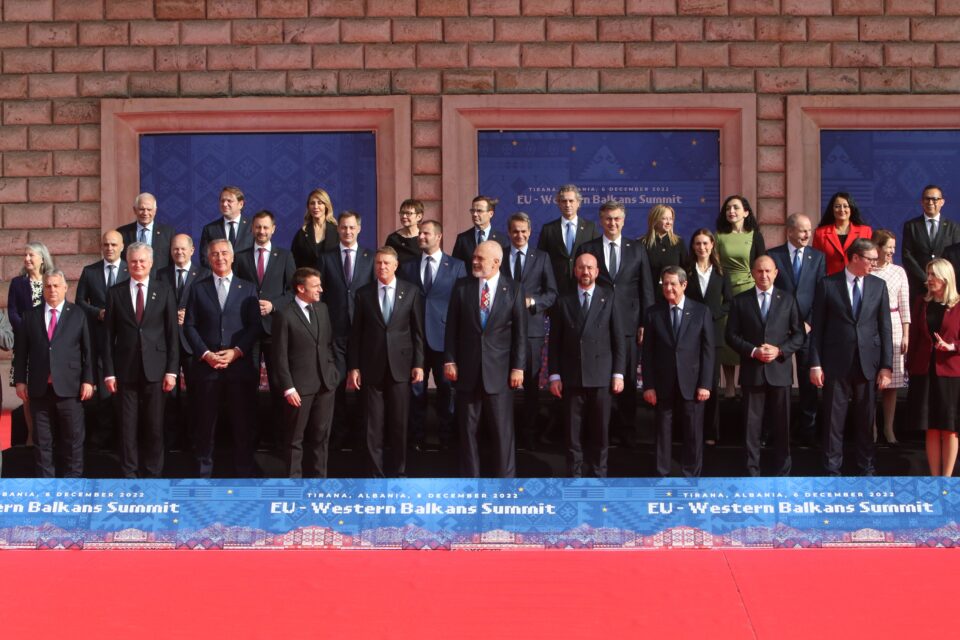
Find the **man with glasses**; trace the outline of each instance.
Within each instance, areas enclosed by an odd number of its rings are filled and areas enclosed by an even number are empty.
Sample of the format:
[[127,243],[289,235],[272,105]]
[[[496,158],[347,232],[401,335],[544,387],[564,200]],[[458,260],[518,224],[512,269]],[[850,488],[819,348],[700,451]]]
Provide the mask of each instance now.
[[870,273],[878,258],[878,247],[871,241],[861,238],[854,241],[847,250],[848,266],[839,272],[820,281],[814,298],[810,361],[810,382],[823,390],[824,446],[824,463],[826,475],[837,476],[841,473],[844,427],[849,407],[853,410],[856,435],[857,463],[861,473],[866,476],[875,475],[873,433],[876,389],[882,390],[890,384],[892,372],[892,333],[889,300],[885,282]]
[[926,292],[926,264],[938,257],[945,257],[945,250],[953,244],[960,242],[960,225],[941,216],[941,210],[945,202],[941,188],[935,185],[928,185],[923,189],[921,201],[923,214],[909,220],[904,224],[902,234],[902,246],[903,266],[907,273],[911,297],[915,297]]
[[501,245],[505,252],[509,250],[510,243],[506,236],[493,230],[491,223],[498,200],[487,196],[479,195],[473,199],[470,211],[473,227],[458,234],[452,254],[453,257],[467,264],[471,264],[476,247],[481,243],[489,240],[494,241]]

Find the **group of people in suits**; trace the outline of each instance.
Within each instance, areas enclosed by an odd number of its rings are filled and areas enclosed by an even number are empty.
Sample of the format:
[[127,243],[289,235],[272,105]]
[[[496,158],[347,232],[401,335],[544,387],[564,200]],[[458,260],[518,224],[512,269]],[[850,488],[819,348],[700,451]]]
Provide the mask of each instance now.
[[[583,198],[575,185],[562,185],[555,196],[560,217],[542,226],[536,248],[529,245],[533,221],[522,211],[509,216],[506,235],[492,229],[497,200],[481,194],[470,205],[472,227],[458,234],[452,255],[442,252],[443,226],[424,217],[423,203],[410,199],[400,205],[401,228],[377,251],[359,246],[361,215],[346,210],[336,218],[328,192],[317,188],[308,196],[303,225],[288,250],[272,244],[277,221],[269,210],[243,217],[244,195],[238,187],[222,188],[219,218],[203,227],[197,264],[191,238],[156,220],[157,198],[145,192],[133,204],[136,221],[102,235],[102,260],[83,268],[74,303],[66,302],[67,281],[40,249],[27,247],[23,282],[11,287],[11,318],[15,332],[13,382],[31,417],[39,475],[81,476],[85,430],[81,402],[94,398],[100,409],[89,439],[103,443],[116,432],[122,473],[129,478],[161,476],[166,448],[173,442],[189,443],[198,477],[213,475],[216,427],[230,429],[235,475],[256,476],[255,448],[262,440],[280,445],[289,477],[325,477],[332,436],[359,428],[372,477],[404,477],[407,451],[425,443],[427,384],[433,376],[440,446],[458,446],[461,475],[515,476],[517,439],[535,440],[541,374],[560,408],[569,476],[605,476],[612,436],[629,445],[637,438],[636,391],[641,378],[644,400],[655,409],[656,475],[670,475],[674,426],[684,436],[679,471],[687,477],[702,473],[704,444],[718,439],[719,365],[732,353],[739,360],[747,474],[759,475],[764,440],[774,445],[773,474],[791,473],[790,439],[813,440],[818,406],[821,410],[824,469],[831,476],[841,473],[845,417],[852,411],[858,469],[874,474],[875,397],[894,382],[897,361],[924,384],[910,387],[929,425],[927,446],[932,472],[950,474],[956,461],[960,360],[954,361],[960,327],[954,266],[960,258],[960,227],[939,217],[943,191],[932,185],[923,190],[924,215],[903,226],[904,265],[915,304],[894,303],[889,280],[872,274],[894,254],[887,236],[873,234],[848,193],[835,194],[816,229],[803,213],[788,216],[786,244],[766,250],[747,198],[727,197],[718,218],[718,233],[699,228],[687,247],[673,231],[676,211],[659,204],[648,215],[648,234],[636,240],[623,237],[626,207],[613,199],[600,206],[597,225],[578,214]],[[257,397],[262,361],[270,388],[270,410],[258,420]],[[794,359],[800,395],[799,419],[790,433]],[[492,465],[481,468],[481,433],[489,437]],[[165,421],[166,397],[172,393],[181,420]],[[522,389],[523,402],[515,420],[514,395]],[[919,322],[909,324],[908,306],[918,311]]]

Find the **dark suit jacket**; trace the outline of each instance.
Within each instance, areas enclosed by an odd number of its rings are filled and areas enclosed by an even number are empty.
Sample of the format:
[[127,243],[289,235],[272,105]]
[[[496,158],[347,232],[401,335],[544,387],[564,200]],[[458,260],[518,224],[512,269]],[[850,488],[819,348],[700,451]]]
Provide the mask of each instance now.
[[[105,337],[105,325],[99,318],[100,311],[106,309],[107,303],[107,287],[104,272],[104,262],[102,259],[83,268],[77,287],[75,298],[75,302],[86,314],[89,329],[94,341],[95,354],[99,354]],[[130,278],[126,262],[121,260],[116,277],[116,285],[125,282]]]
[[260,317],[264,334],[269,336],[271,332],[272,320],[278,312],[293,300],[294,294],[292,287],[293,274],[296,268],[292,254],[287,250],[271,245],[271,250],[264,274],[263,282],[258,284],[256,263],[258,251],[256,245],[250,249],[243,250],[235,255],[234,268],[239,277],[253,283],[256,287],[259,300],[269,300],[273,306],[273,310],[270,314]]
[[729,280],[724,276],[719,274],[716,268],[712,269],[708,282],[706,291],[702,291],[695,265],[690,265],[687,269],[688,284],[686,291],[686,297],[706,305],[709,309],[715,324],[727,316],[733,299],[732,287]]
[[409,381],[411,374],[411,368],[424,368],[423,306],[419,288],[412,283],[395,278],[395,288],[394,304],[390,320],[387,324],[382,315],[379,297],[380,282],[376,281],[366,284],[356,292],[355,311],[347,353],[347,370],[359,369],[361,374],[361,386],[366,378],[370,384],[380,384],[387,370],[394,382]]
[[103,354],[103,377],[116,376],[121,383],[139,379],[141,370],[147,382],[160,382],[166,373],[179,374],[179,364],[177,306],[175,292],[170,286],[156,278],[151,278],[144,293],[144,307],[142,323],[137,323],[131,295],[129,282],[119,283],[109,290],[105,326],[105,338]]
[[[215,276],[211,274],[197,281],[190,289],[185,316],[184,331],[197,363],[192,369],[192,376],[201,379],[216,379],[221,372],[230,380],[255,381],[259,375],[259,363],[255,363],[251,356],[253,345],[260,338],[261,328],[258,299],[254,285],[241,279],[234,272],[224,309],[221,310],[217,295]],[[215,351],[237,347],[243,352],[243,357],[233,363],[225,370],[215,370],[200,360],[206,351]]]
[[458,281],[452,293],[448,312],[445,341],[445,363],[457,363],[458,377],[454,388],[472,391],[481,385],[484,392],[491,395],[507,390],[510,370],[524,370],[527,344],[526,323],[521,286],[501,275],[486,326],[481,328],[479,308],[480,281],[471,276]]
[[21,275],[12,279],[8,288],[7,307],[7,311],[11,325],[14,331],[17,331],[22,322],[22,318],[26,312],[34,307],[32,287],[28,276]]
[[20,327],[16,334],[14,352],[14,383],[26,383],[29,397],[44,397],[48,387],[48,378],[52,383],[54,393],[61,397],[79,397],[82,383],[94,384],[93,363],[93,347],[85,316],[78,306],[65,301],[51,342],[48,338],[43,304],[28,311],[24,316]]
[[463,261],[443,254],[438,265],[434,266],[433,282],[429,293],[424,293],[420,269],[420,259],[400,266],[397,273],[400,278],[416,284],[420,287],[424,309],[424,320],[426,343],[430,350],[441,353],[444,349],[445,330],[450,299],[456,281],[467,276]]
[[776,288],[792,296],[796,299],[801,320],[809,324],[812,318],[813,302],[818,282],[826,276],[826,261],[825,256],[821,251],[809,246],[804,248],[799,283],[795,282],[792,262],[790,256],[790,248],[787,243],[770,249],[767,255],[773,259],[778,270],[778,274],[774,284]]
[[955,275],[960,273],[960,241],[949,246],[945,249],[942,257],[950,262],[954,269]]
[[[215,220],[205,225],[201,233],[199,251],[201,265],[208,268],[210,266],[207,259],[207,246],[211,240],[227,238],[224,227],[224,219],[221,215]],[[233,248],[235,255],[241,251],[252,247],[254,242],[252,232],[251,219],[241,215],[239,219],[237,230],[237,241]]]
[[892,335],[889,299],[885,282],[876,276],[868,275],[863,279],[861,310],[858,318],[854,319],[844,271],[824,278],[818,286],[814,303],[809,362],[811,367],[821,366],[826,377],[846,377],[850,374],[857,355],[862,374],[867,380],[873,381],[881,368],[892,369]]
[[[471,264],[473,255],[477,245],[476,240],[476,228],[472,227],[457,235],[454,248],[452,252],[452,256],[462,261],[467,265]],[[497,241],[504,250],[505,254],[509,249],[510,245],[509,238],[504,234],[496,231],[491,228],[488,233],[487,240]]]
[[845,244],[841,244],[834,225],[830,224],[814,229],[813,246],[825,254],[826,264],[826,274],[831,275],[843,270],[847,266],[846,251],[855,239],[861,238],[870,239],[873,233],[871,227],[864,225],[856,225],[851,222]]
[[[172,263],[157,272],[157,277],[160,281],[164,282],[173,288],[177,301],[177,310],[186,309],[190,289],[196,281],[210,274],[210,271],[206,268],[191,264],[186,273],[183,287],[180,292],[176,292],[177,280],[176,266]],[[178,327],[181,348],[186,353],[192,355],[192,350],[186,338],[182,325]]]
[[317,394],[321,389],[329,391],[337,388],[340,379],[333,352],[333,335],[326,305],[320,302],[313,305],[315,324],[308,321],[295,301],[279,312],[275,318],[273,339],[273,369],[274,385],[283,392],[294,387],[300,395]]
[[[525,297],[531,297],[535,300],[533,307],[527,307],[527,332],[528,338],[542,338],[546,335],[545,324],[546,313],[555,303],[558,295],[556,283],[548,255],[544,252],[533,249],[528,245],[526,258],[521,275],[521,283]],[[512,270],[513,264],[508,249],[501,264],[501,274],[506,277],[512,279]]]
[[[755,287],[735,296],[729,313],[725,336],[728,345],[741,355],[741,365],[739,379],[741,386],[759,386],[766,385],[788,387],[793,383],[792,355],[802,347],[805,337],[805,332],[796,302],[789,294],[774,287],[770,290],[770,299],[767,317],[764,322],[761,315]],[[771,344],[780,348],[781,354],[771,363],[763,363],[751,356],[752,350],[762,344]]]
[[678,386],[683,399],[690,401],[695,400],[697,388],[709,389],[713,387],[715,348],[714,328],[710,312],[706,306],[685,297],[679,335],[674,337],[670,307],[666,301],[658,302],[647,310],[648,321],[646,325],[642,354],[642,368],[644,380],[644,389],[654,389],[658,396],[658,404],[673,397],[674,385]]
[[564,386],[577,388],[588,387],[606,387],[610,385],[613,374],[625,375],[627,339],[619,326],[618,314],[614,313],[613,292],[608,288],[595,286],[586,319],[581,318],[579,291],[574,291],[560,297],[553,313],[549,345],[549,375],[559,375]]
[[621,326],[626,335],[636,335],[638,327],[645,326],[645,312],[654,302],[653,285],[649,268],[649,259],[641,242],[627,239],[621,235],[619,262],[616,278],[612,280],[605,261],[603,238],[599,237],[583,244],[576,254],[590,253],[596,257],[599,267],[598,283],[613,289],[615,294],[614,299]]
[[926,223],[927,217],[922,215],[911,219],[904,223],[900,244],[903,267],[907,273],[911,294],[915,296],[925,292],[926,270],[927,263],[938,257],[942,257],[946,248],[960,241],[960,225],[948,219],[941,215],[937,234],[931,243]]
[[373,271],[374,251],[358,247],[354,261],[352,282],[348,283],[345,281],[339,243],[336,249],[322,255],[320,266],[323,292],[322,297],[328,308],[335,338],[345,339],[349,336],[351,323],[353,319],[355,303],[354,299],[356,290],[362,286],[374,280]]
[[[172,239],[175,234],[175,229],[171,226],[154,221],[151,245],[153,249],[153,265],[152,274],[156,272],[172,262],[170,254]],[[125,260],[128,246],[137,241],[138,229],[138,222],[134,222],[116,228],[123,238],[124,248],[120,257]]]
[[291,250],[296,268],[306,267],[319,268],[320,257],[323,253],[337,249],[339,242],[338,232],[335,223],[326,222],[324,240],[318,244],[314,240],[312,227],[307,230],[300,228],[291,241]]
[[562,217],[547,223],[542,228],[539,236],[537,248],[547,253],[550,258],[558,288],[558,293],[561,295],[577,289],[573,271],[576,257],[581,245],[600,236],[593,222],[578,216],[578,221],[572,254],[567,252],[563,229],[564,220]]

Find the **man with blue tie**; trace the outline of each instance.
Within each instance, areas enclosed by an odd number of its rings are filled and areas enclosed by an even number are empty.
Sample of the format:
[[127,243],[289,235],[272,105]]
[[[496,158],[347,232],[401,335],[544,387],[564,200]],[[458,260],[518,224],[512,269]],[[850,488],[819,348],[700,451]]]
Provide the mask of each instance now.
[[817,285],[826,276],[826,262],[824,254],[810,245],[812,234],[812,225],[809,217],[798,212],[787,217],[787,243],[770,249],[767,254],[774,260],[777,271],[774,287],[795,299],[804,329],[805,338],[802,346],[795,354],[799,400],[797,410],[799,414],[792,430],[796,442],[806,446],[812,446],[815,440],[817,409],[819,404],[817,387],[810,383],[809,368],[809,352],[813,302]]
[[488,196],[479,195],[473,199],[470,210],[473,227],[458,234],[452,254],[456,258],[467,264],[471,262],[476,248],[480,244],[485,241],[496,241],[505,250],[510,246],[507,239],[493,229],[491,223],[498,200]]
[[558,188],[555,201],[562,216],[543,225],[539,236],[537,248],[550,256],[559,295],[571,292],[576,288],[577,282],[574,273],[574,261],[582,244],[598,237],[595,223],[577,215],[583,200],[578,186],[571,184],[565,184]]
[[436,402],[435,411],[438,421],[438,433],[440,448],[444,450],[450,447],[456,437],[454,390],[452,384],[443,374],[446,319],[451,296],[455,283],[467,275],[463,262],[442,252],[441,247],[443,232],[442,224],[434,220],[421,222],[418,243],[421,253],[421,259],[401,266],[399,273],[401,278],[420,285],[425,330],[424,381],[411,385],[412,395],[410,421],[414,449],[418,450],[424,447],[427,407],[427,379],[432,372],[436,389]]
[[869,273],[878,259],[878,248],[872,241],[861,238],[854,241],[847,250],[848,264],[843,270],[821,280],[814,299],[811,342],[810,377],[812,383],[823,389],[824,427],[824,464],[827,475],[840,476],[843,457],[843,436],[849,407],[852,399],[858,466],[862,475],[871,476],[875,474],[873,433],[876,389],[883,390],[890,384],[892,372],[892,325],[887,287],[883,280]]
[[157,203],[155,196],[149,193],[145,192],[138,195],[135,200],[133,208],[137,221],[118,227],[117,231],[121,234],[125,248],[121,256],[125,260],[128,247],[135,242],[147,244],[154,249],[154,270],[158,271],[168,265],[170,258],[170,249],[174,231],[173,227],[156,221]]

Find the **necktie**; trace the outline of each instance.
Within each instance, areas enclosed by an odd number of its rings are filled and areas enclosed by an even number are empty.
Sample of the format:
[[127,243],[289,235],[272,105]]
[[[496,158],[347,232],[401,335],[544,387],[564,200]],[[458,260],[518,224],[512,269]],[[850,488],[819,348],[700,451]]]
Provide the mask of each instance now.
[[232,221],[228,223],[229,225],[229,240],[232,246],[235,246],[237,237],[236,228],[236,222]]
[[484,239],[484,235],[482,230],[478,229],[476,234],[477,238],[477,246],[478,246],[482,243]]
[[929,237],[932,242],[935,239],[937,230],[936,220],[930,218],[929,223]]
[[575,235],[574,226],[572,222],[567,222],[565,226],[565,243],[567,252],[569,256],[573,256],[573,251],[575,239]]
[[349,284],[352,282],[352,257],[351,259],[352,249],[345,249],[344,252],[343,267],[345,282]]
[[258,284],[262,284],[265,270],[264,263],[264,256],[265,248],[261,247],[257,249],[259,253],[257,263],[257,272]]
[[312,322],[311,317],[312,319],[312,305],[307,305],[307,306],[303,308],[306,316],[307,322],[310,323]]
[[392,306],[388,291],[389,287],[383,285],[382,290],[382,294],[381,309],[385,323],[389,323],[392,313]]
[[589,310],[590,304],[589,297],[590,299],[590,293],[585,291],[583,294],[582,304],[580,309],[581,315],[581,320],[585,319],[587,315]]
[[618,267],[617,260],[617,248],[615,243],[610,243],[609,248],[609,253],[608,270],[610,274],[611,279],[615,279],[617,272]]
[[107,284],[108,288],[114,286],[116,283],[116,265],[108,265],[108,280]]
[[760,313],[763,320],[765,321],[767,317],[769,309],[769,292],[762,292],[761,295]]
[[143,243],[147,243],[146,228],[142,227],[141,227],[140,227],[138,235],[138,242]]
[[177,269],[178,274],[177,283],[177,292],[178,298],[183,288],[185,280],[185,269]]
[[227,279],[224,277],[219,278],[217,293],[219,303],[221,310],[225,307],[225,304],[228,296]]
[[862,294],[859,284],[859,278],[855,278],[852,291],[852,307],[854,318],[858,319],[861,306]]
[[425,261],[423,277],[423,286],[425,294],[429,295],[429,293],[433,283],[433,275],[432,262],[433,260],[431,256],[427,256]]
[[48,327],[48,340],[51,341],[55,332],[57,324],[57,311],[55,308],[51,308],[51,318]]
[[143,283],[137,283],[137,293],[135,307],[135,311],[137,323],[141,325],[144,311],[144,304]]
[[524,254],[520,251],[518,251],[515,256],[513,279],[518,282],[521,281],[522,275],[522,256]]
[[490,297],[488,283],[484,282],[481,294],[480,305],[480,311],[481,327],[484,329],[490,312]]
[[794,251],[793,266],[793,270],[794,278],[795,282],[799,282],[800,275],[802,266],[801,257],[801,251],[798,249]]
[[679,306],[672,306],[673,318],[673,329],[675,338],[679,336],[679,332],[681,320],[681,315]]

